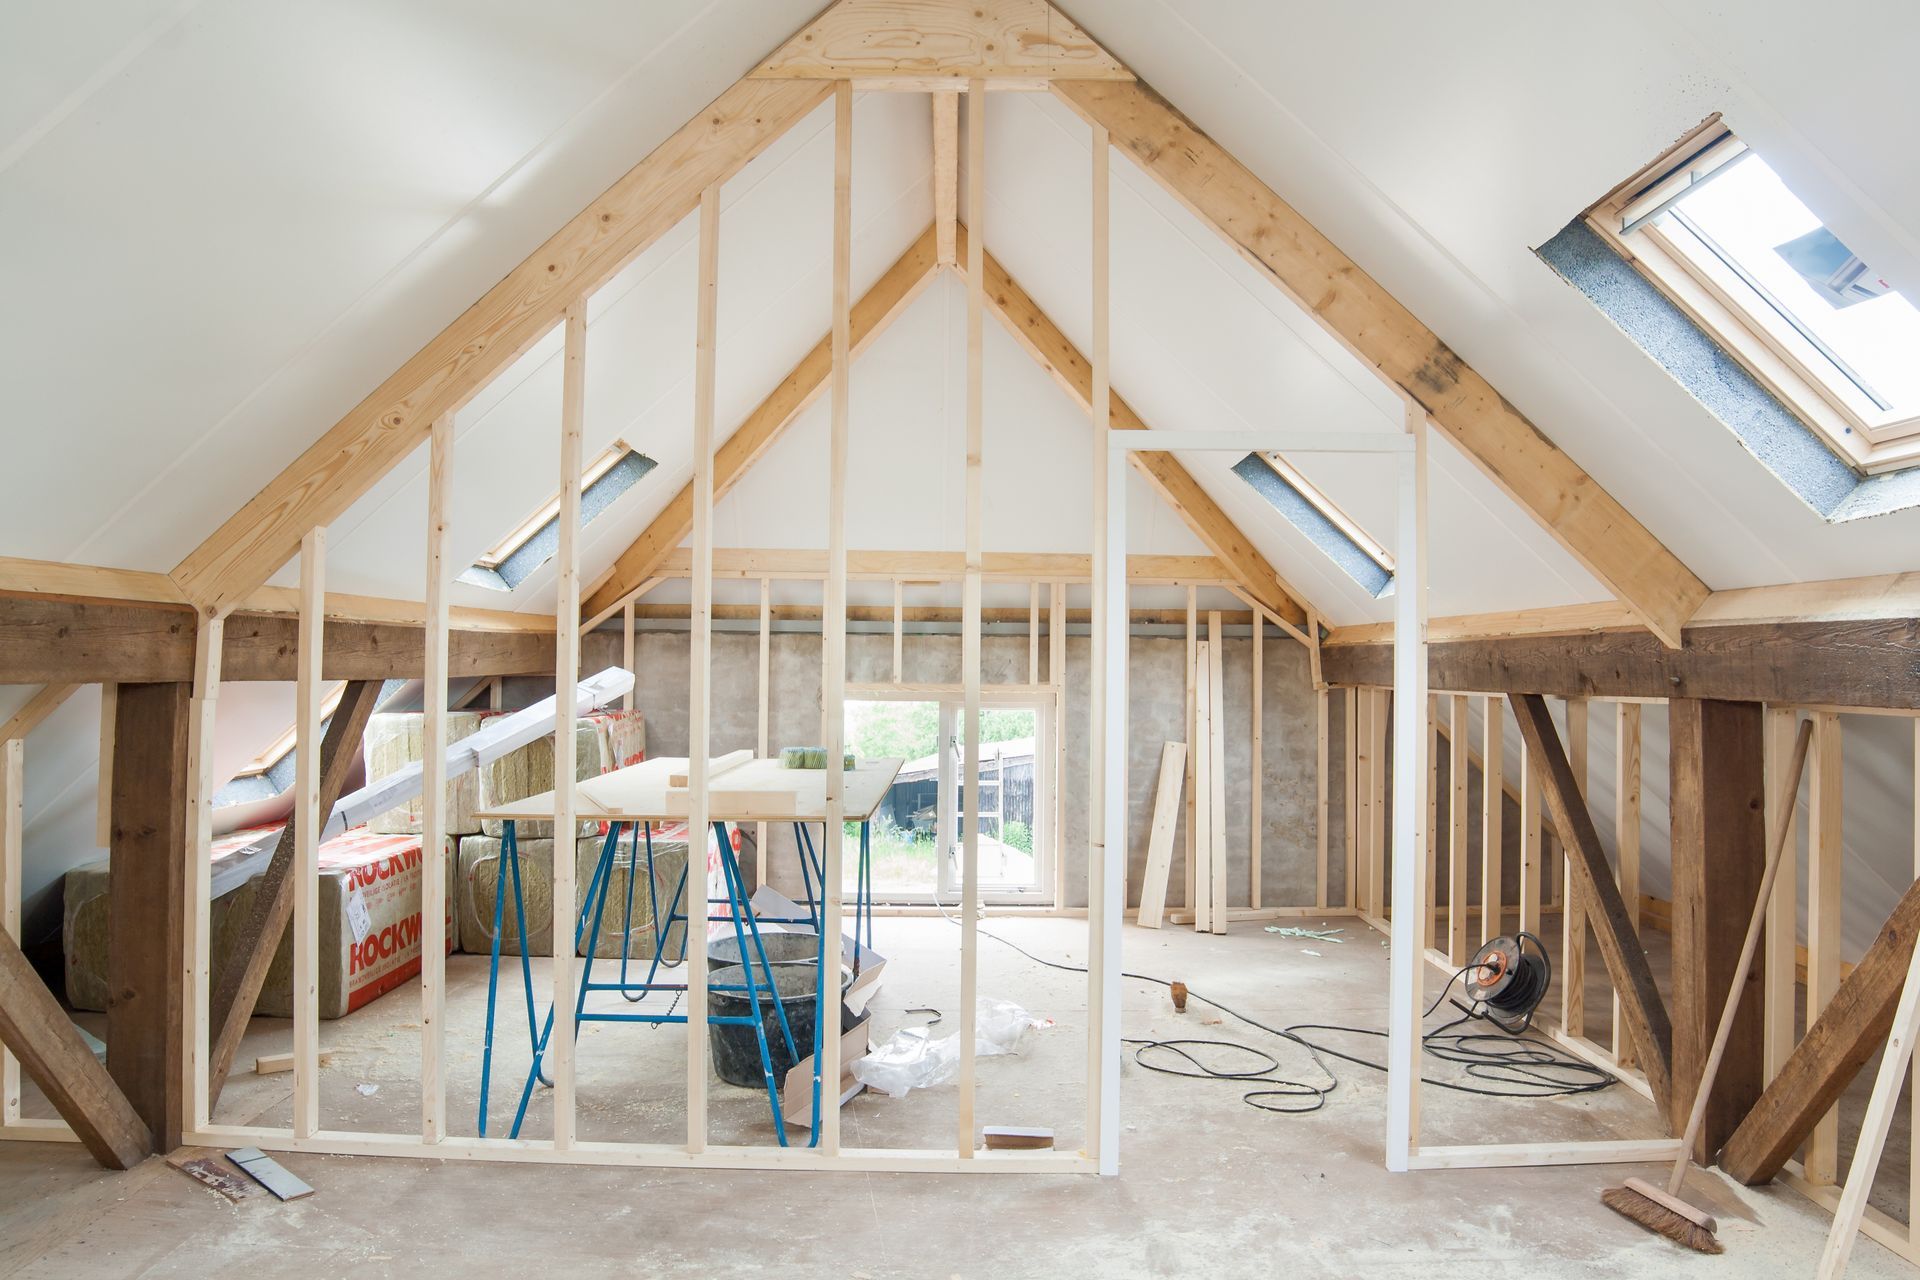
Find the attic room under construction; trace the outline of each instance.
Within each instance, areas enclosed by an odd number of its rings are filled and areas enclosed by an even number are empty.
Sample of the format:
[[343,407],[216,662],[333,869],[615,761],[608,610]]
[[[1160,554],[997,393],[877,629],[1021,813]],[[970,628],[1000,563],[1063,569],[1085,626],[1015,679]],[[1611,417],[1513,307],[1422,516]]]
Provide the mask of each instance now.
[[803,0],[337,5],[123,0],[0,13],[0,256],[15,304],[0,358],[9,498],[0,527],[0,1276],[570,1270],[671,1275],[1396,1276],[1896,1276],[1920,1253],[1920,308],[1920,103],[1855,55],[1920,51],[1920,13],[1882,0],[1573,10],[1201,0]]

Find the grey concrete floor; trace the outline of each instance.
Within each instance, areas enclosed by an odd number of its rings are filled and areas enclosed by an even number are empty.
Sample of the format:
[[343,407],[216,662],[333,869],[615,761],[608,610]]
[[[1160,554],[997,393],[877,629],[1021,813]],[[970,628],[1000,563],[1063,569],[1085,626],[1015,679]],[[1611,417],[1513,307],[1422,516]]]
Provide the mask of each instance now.
[[[1146,1073],[1127,1055],[1124,1067],[1122,1176],[700,1173],[291,1155],[281,1160],[318,1189],[312,1198],[284,1204],[259,1193],[233,1205],[157,1159],[125,1174],[101,1173],[76,1146],[0,1143],[0,1276],[389,1275],[446,1267],[466,1277],[539,1273],[732,1277],[779,1270],[798,1276],[1371,1276],[1811,1276],[1829,1218],[1787,1189],[1735,1190],[1697,1171],[1689,1188],[1720,1211],[1725,1258],[1697,1256],[1641,1231],[1600,1206],[1598,1192],[1639,1168],[1612,1167],[1387,1174],[1380,1163],[1385,1077],[1344,1063],[1326,1108],[1308,1116],[1261,1113],[1240,1102],[1243,1085]],[[1377,935],[1348,920],[1345,944],[1282,939],[1248,923],[1222,938],[1126,929],[1128,969],[1173,978],[1264,1021],[1384,1025],[1387,954]],[[1079,1144],[1084,1097],[1086,977],[1039,967],[994,940],[981,940],[980,989],[1056,1021],[1022,1055],[981,1062],[980,1121],[1053,1126],[1066,1149]],[[603,1024],[581,1038],[579,1128],[583,1137],[675,1141],[682,1129],[684,1032]],[[413,985],[321,1030],[335,1057],[322,1087],[326,1127],[412,1129],[417,1112],[418,1008]],[[1427,1088],[1424,1136],[1433,1143],[1654,1136],[1652,1106],[1622,1087],[1570,1100],[1497,1101]],[[917,1005],[955,1013],[957,928],[925,917],[881,920],[877,945],[892,961],[873,1010],[877,1037],[926,1020]],[[1269,1049],[1294,1079],[1319,1079],[1305,1052],[1194,1003],[1177,1015],[1163,988],[1129,980],[1123,993],[1126,1036],[1224,1038]],[[953,1141],[952,1085],[894,1100],[869,1094],[846,1107],[850,1145],[934,1146]],[[450,963],[450,1104],[455,1132],[473,1132],[485,962],[457,956]],[[993,919],[984,928],[1049,959],[1085,963],[1084,920]],[[240,1072],[221,1101],[220,1119],[286,1122],[291,1078]],[[766,1143],[772,1136],[761,1095],[713,1085],[712,1140]],[[527,1061],[522,1024],[502,1021],[496,1090],[515,1095]],[[289,1023],[257,1019],[241,1059],[290,1047]],[[1862,1240],[1851,1276],[1906,1275],[1907,1263]],[[528,1134],[545,1132],[547,1093],[539,1092]],[[496,1094],[494,1125],[504,1125],[512,1103]],[[503,1015],[521,995],[517,981],[504,985]],[[1456,1068],[1430,1063],[1432,1078],[1457,1079]]]

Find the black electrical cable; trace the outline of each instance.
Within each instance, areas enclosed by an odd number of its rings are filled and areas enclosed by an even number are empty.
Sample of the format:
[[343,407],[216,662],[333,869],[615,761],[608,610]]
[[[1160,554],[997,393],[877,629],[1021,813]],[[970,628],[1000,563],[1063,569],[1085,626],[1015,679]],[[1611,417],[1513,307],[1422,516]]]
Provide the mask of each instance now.
[[[1301,1046],[1329,1083],[1321,1086],[1265,1074],[1279,1069],[1278,1061],[1262,1051],[1230,1040],[1166,1040],[1123,1038],[1121,1042],[1135,1046],[1135,1064],[1162,1074],[1270,1084],[1272,1088],[1247,1092],[1242,1101],[1258,1109],[1298,1115],[1322,1109],[1341,1081],[1322,1055],[1386,1074],[1386,1064],[1341,1051],[1301,1034],[1311,1030],[1387,1039],[1386,1031],[1338,1024],[1299,1023],[1276,1028],[1188,988],[1188,996],[1254,1028]],[[1422,1035],[1423,1050],[1444,1062],[1460,1065],[1477,1084],[1421,1076],[1422,1083],[1462,1093],[1496,1098],[1537,1099],[1578,1096],[1601,1091],[1618,1083],[1616,1077],[1594,1065],[1566,1055],[1544,1042],[1511,1033],[1500,1035],[1455,1030],[1482,1016],[1455,1001],[1464,1015]],[[1273,1064],[1260,1073],[1237,1072],[1212,1068],[1184,1049],[1195,1044],[1261,1056]],[[1035,963],[1056,970],[1085,974],[1088,968],[1045,959],[986,929],[976,931]],[[1447,999],[1454,984],[1475,966],[1469,965],[1455,971],[1422,1017],[1430,1016]],[[1171,1053],[1186,1060],[1192,1070],[1148,1062],[1145,1055]],[[1172,988],[1172,980],[1123,970],[1122,977]],[[1310,1105],[1277,1107],[1266,1098],[1312,1098]],[[960,923],[935,896],[935,904],[948,923]]]

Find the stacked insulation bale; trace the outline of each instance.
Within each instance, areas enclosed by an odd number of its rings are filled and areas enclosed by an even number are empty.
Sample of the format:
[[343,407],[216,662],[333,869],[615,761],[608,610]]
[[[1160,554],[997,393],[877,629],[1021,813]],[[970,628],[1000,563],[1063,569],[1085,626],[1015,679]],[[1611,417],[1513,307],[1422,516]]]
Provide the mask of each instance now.
[[[482,954],[490,952],[504,823],[494,819],[481,819],[481,834],[461,838],[456,882],[459,947],[464,952]],[[552,908],[553,824],[549,821],[521,821],[515,824],[522,900],[526,915],[529,950],[536,955],[552,955]],[[644,719],[638,711],[599,711],[579,718],[575,727],[576,780],[585,780],[645,759]],[[554,743],[549,735],[479,768],[477,808],[482,812],[554,789]],[[597,953],[602,956],[619,956],[628,880],[626,841],[613,869],[613,884]],[[655,891],[663,913],[687,859],[684,828],[677,837],[664,840],[657,829],[654,844]],[[603,823],[582,820],[576,828],[576,900],[583,904],[605,837]],[[645,883],[635,885],[629,956],[652,956],[653,926]],[[519,942],[509,877],[502,919],[502,953],[518,954]],[[670,957],[681,954],[681,926],[676,926],[667,950]],[[584,955],[587,943],[583,936],[579,950]]]
[[[362,739],[366,781],[370,784],[423,759],[424,716],[417,712],[373,714]],[[445,805],[446,834],[457,836],[476,834],[482,829],[473,815],[478,804],[478,777],[472,770],[447,778]],[[423,830],[423,799],[417,796],[405,804],[369,820],[368,829],[379,834],[421,834]],[[458,711],[446,713],[445,746],[468,737],[479,729],[483,716],[478,712]]]
[[[336,1019],[416,977],[420,969],[422,856],[420,836],[379,834],[362,827],[348,831],[320,845],[318,896],[320,1017]],[[64,882],[65,979],[69,1001],[77,1009],[104,1011],[107,1005],[107,924],[110,889],[109,864],[104,859],[69,871]],[[239,884],[214,898],[210,911],[213,982],[217,986],[252,911],[278,828],[240,831],[214,841],[211,866],[215,883],[243,876]],[[256,1015],[292,1016],[292,929],[285,931],[256,1005]],[[451,904],[453,842],[449,839],[447,863]],[[454,934],[449,910],[449,951]]]

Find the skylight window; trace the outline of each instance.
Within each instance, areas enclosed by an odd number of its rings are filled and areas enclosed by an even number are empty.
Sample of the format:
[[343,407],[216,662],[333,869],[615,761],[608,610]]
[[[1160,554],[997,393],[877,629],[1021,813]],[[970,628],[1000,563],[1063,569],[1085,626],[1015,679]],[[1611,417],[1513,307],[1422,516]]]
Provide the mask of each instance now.
[[1233,469],[1242,479],[1371,595],[1378,598],[1392,592],[1394,560],[1382,544],[1370,536],[1280,455],[1272,453],[1250,453]]
[[[511,591],[557,553],[560,498],[557,493],[518,525],[458,577],[461,582],[501,591]],[[657,463],[618,440],[592,462],[583,473],[580,523],[583,528],[653,469]]]
[[1920,309],[1862,260],[1802,202],[1764,160],[1716,122],[1592,211],[1588,222],[1859,471],[1875,473],[1920,463]]

